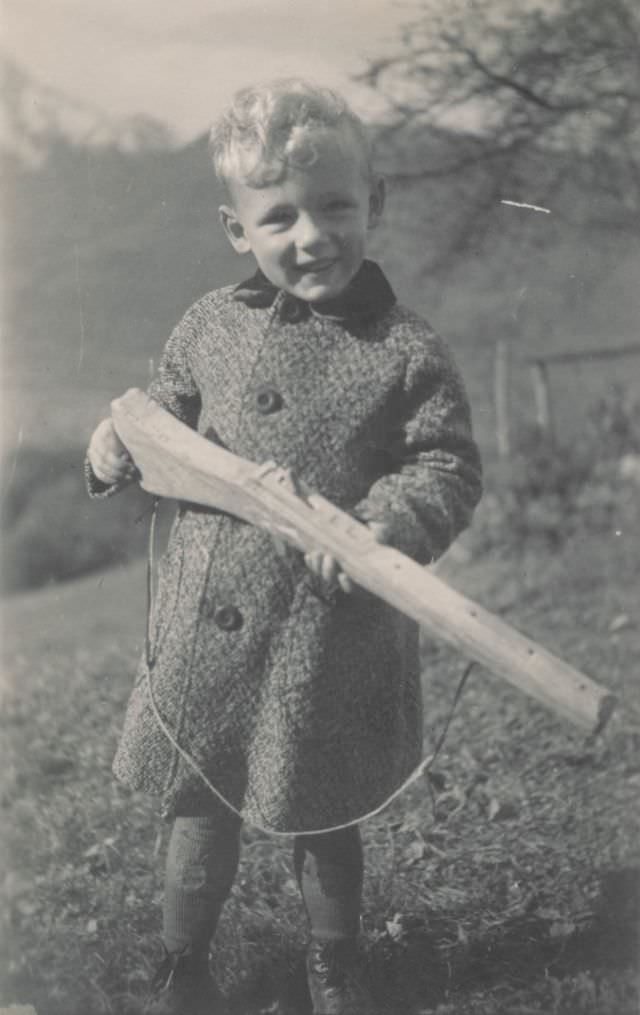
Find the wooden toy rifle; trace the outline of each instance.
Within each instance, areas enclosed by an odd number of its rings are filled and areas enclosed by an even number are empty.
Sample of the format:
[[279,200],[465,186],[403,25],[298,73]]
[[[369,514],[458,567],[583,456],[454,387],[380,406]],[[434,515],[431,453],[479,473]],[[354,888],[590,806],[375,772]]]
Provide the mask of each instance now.
[[175,418],[140,390],[132,389],[111,404],[114,425],[140,473],[142,488],[155,495],[197,503],[233,514],[306,552],[317,549],[334,556],[350,579],[418,622],[430,635],[443,640],[592,735],[602,730],[615,706],[615,697],[593,680],[546,650],[397,550],[377,542],[368,528],[298,481],[293,489],[289,471],[272,463],[256,465],[212,443]]

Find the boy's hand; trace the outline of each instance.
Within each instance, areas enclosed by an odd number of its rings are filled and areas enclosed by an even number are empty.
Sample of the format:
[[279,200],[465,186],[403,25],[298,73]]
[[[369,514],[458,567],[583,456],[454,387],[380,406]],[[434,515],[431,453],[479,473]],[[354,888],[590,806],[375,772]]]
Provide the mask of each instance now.
[[133,478],[136,473],[131,457],[117,435],[111,418],[107,418],[98,425],[91,438],[88,450],[88,458],[95,476],[102,482],[109,485],[124,480]]
[[[354,590],[354,583],[345,572],[341,570],[340,563],[331,555],[316,550],[305,554],[305,563],[310,570],[329,585],[338,585],[347,595]],[[381,543],[385,543],[388,530],[385,524],[371,521],[367,526],[376,540]]]

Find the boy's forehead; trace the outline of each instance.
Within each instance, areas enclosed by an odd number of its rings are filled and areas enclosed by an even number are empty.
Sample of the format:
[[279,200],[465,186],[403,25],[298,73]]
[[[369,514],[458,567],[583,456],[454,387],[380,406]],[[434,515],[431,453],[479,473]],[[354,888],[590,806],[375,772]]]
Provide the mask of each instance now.
[[296,148],[291,154],[256,164],[248,181],[239,174],[227,180],[231,196],[236,203],[258,191],[265,198],[290,182],[301,183],[307,188],[324,189],[329,182],[337,186],[364,181],[368,184],[370,177],[368,158],[363,145],[349,127],[318,129],[305,138],[304,157],[298,161]]
[[358,137],[350,124],[345,124],[335,127],[319,127],[314,130],[310,130],[307,136],[307,145],[314,153],[318,162],[326,162],[336,160],[342,161],[345,165],[353,165],[353,167],[358,168],[368,165],[368,157],[362,139]]

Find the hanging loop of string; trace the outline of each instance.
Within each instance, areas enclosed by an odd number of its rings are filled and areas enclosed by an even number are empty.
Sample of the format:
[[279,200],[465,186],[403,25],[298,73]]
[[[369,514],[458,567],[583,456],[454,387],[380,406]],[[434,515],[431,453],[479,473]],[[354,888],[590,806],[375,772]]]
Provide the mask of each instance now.
[[[242,821],[246,820],[245,815],[226,798],[209,779],[195,760],[180,743],[164,719],[156,700],[152,676],[156,661],[153,652],[151,628],[154,609],[153,583],[157,514],[161,497],[154,497],[150,520],[146,575],[146,590],[147,598],[145,644],[146,684],[153,713],[158,725],[182,760],[189,766],[210,791],[222,804]],[[428,772],[434,764],[444,745],[451,723],[470,674],[476,663],[472,660],[466,667],[458,684],[443,727],[436,741],[433,752],[421,761],[405,781],[375,809],[357,818],[341,824],[313,830],[283,831],[251,821],[252,828],[269,835],[285,838],[302,835],[316,835],[343,830],[379,815],[384,810],[411,785]]]

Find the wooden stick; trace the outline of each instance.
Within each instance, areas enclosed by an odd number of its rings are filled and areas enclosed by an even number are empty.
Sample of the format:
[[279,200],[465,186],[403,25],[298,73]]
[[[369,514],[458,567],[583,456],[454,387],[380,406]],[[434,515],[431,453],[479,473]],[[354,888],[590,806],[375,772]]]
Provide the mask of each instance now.
[[316,549],[332,554],[354,581],[418,622],[433,636],[440,638],[588,732],[595,733],[602,729],[614,707],[614,697],[598,684],[460,593],[400,552],[377,543],[368,528],[301,484],[293,491],[290,473],[273,463],[258,466],[213,444],[180,422],[141,391],[134,389],[111,404],[115,427],[141,473],[141,487],[152,493],[208,506],[236,515],[305,551]]

